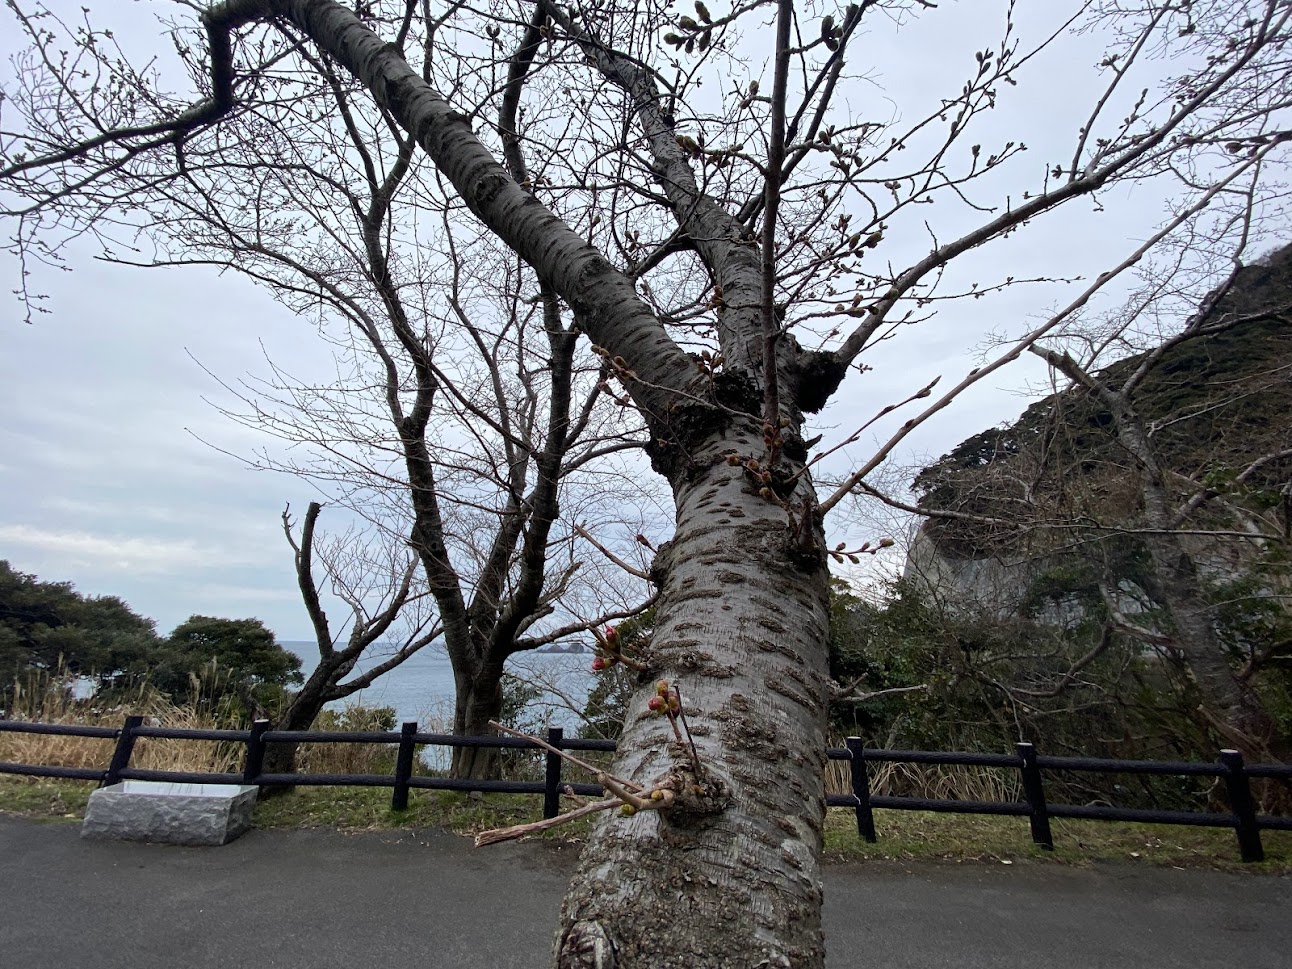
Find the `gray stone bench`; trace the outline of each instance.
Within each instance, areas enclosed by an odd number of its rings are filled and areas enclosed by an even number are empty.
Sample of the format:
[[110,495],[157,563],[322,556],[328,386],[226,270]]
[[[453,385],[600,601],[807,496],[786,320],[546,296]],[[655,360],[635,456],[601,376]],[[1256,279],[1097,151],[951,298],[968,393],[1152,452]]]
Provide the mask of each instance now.
[[233,840],[250,828],[258,787],[252,786],[128,780],[92,792],[81,830],[82,838],[127,840],[184,845],[221,845]]

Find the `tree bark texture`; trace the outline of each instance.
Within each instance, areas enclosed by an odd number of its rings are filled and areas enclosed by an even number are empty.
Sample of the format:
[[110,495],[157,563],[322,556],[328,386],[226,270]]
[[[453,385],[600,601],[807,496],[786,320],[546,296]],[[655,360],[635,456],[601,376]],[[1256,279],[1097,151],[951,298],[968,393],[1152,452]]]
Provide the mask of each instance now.
[[[660,550],[654,571],[661,587],[643,686],[631,702],[613,773],[649,787],[678,772],[706,792],[694,806],[604,818],[586,848],[563,909],[556,959],[560,969],[807,967],[822,965],[819,856],[824,808],[825,685],[827,677],[827,571],[820,556],[802,556],[781,508],[757,494],[743,468],[722,461],[722,455],[760,442],[752,433],[713,437],[696,456],[704,467],[675,481],[677,528],[674,540]],[[646,709],[659,677],[678,685],[703,772],[695,779],[665,720]]]
[[[495,733],[489,722],[501,716],[503,701],[501,683],[504,669],[501,664],[482,663],[476,668],[460,675],[455,671],[455,707],[453,733],[462,736],[483,736]],[[450,777],[480,779],[496,777],[500,759],[498,748],[462,746],[453,748],[450,769]]]
[[1148,540],[1157,588],[1153,591],[1165,607],[1173,626],[1174,642],[1198,691],[1211,727],[1219,726],[1227,742],[1238,748],[1249,761],[1285,760],[1288,752],[1278,733],[1275,722],[1254,690],[1238,678],[1215,631],[1211,607],[1203,596],[1196,563],[1174,535],[1156,535]]

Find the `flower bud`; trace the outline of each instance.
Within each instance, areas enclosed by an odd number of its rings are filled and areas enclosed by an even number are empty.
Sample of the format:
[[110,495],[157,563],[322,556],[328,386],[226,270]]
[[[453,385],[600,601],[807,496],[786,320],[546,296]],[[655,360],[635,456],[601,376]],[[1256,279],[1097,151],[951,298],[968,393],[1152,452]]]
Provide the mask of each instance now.
[[654,696],[648,702],[648,708],[654,712],[661,712],[666,708],[667,702],[662,696]]
[[591,669],[595,672],[599,672],[605,670],[607,665],[605,660],[602,656],[597,656],[592,660]]
[[636,808],[632,805],[626,803],[620,806],[619,813],[625,817],[632,817],[636,812]]
[[660,679],[656,685],[658,695],[663,696],[667,696],[670,688],[669,682],[665,679]]
[[618,632],[616,627],[607,625],[605,629],[604,635],[607,642],[613,645],[618,641]]

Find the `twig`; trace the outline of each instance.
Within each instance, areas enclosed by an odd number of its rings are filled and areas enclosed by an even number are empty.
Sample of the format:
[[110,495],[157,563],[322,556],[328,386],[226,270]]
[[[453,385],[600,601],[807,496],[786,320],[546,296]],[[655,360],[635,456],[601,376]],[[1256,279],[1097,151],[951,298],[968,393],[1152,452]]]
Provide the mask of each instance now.
[[587,799],[576,794],[573,789],[572,785],[566,784],[561,793],[566,797],[575,802],[577,807],[583,807],[590,803]]
[[516,839],[532,834],[538,833],[587,815],[621,806],[624,802],[617,797],[588,803],[569,812],[550,818],[503,828],[484,831],[476,835],[474,842],[476,848]]
[[648,801],[627,790],[608,775],[600,774],[598,779],[608,791],[615,795],[622,802],[630,805],[637,810],[648,810]]
[[[680,690],[675,684],[672,688],[678,698],[678,714],[686,734],[686,741],[689,746],[695,778],[698,783],[703,777],[703,772],[697,750],[686,718],[684,705],[680,694]],[[677,726],[674,721],[674,729],[677,733]]]
[[642,789],[639,785],[607,773],[599,768],[549,744],[542,739],[511,728],[492,720],[488,724],[501,732],[532,741],[544,749],[587,771],[598,778],[604,777],[614,781],[622,787],[632,789],[640,793]]
[[883,697],[917,691],[927,691],[931,688],[927,683],[909,686],[886,688],[862,694],[850,695],[861,683],[864,678],[863,676],[846,687],[838,688],[838,693],[832,697],[832,702],[841,703],[862,703]]
[[616,555],[597,540],[579,523],[574,529],[575,533],[590,543],[609,560],[624,571],[638,578],[649,580],[649,572],[631,565]]

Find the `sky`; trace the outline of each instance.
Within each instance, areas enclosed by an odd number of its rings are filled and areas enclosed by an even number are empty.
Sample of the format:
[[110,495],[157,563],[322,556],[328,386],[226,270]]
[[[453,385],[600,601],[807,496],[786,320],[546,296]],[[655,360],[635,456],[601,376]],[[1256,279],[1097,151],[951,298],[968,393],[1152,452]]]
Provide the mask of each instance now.
[[[35,267],[32,288],[50,293],[45,312],[27,325],[20,303],[6,294],[18,286],[20,268],[12,255],[0,256],[6,299],[0,310],[0,558],[43,579],[73,582],[82,593],[119,595],[166,632],[191,614],[260,618],[285,641],[310,638],[279,517],[286,503],[301,511],[319,493],[306,481],[249,468],[242,459],[267,442],[223,417],[215,409],[229,397],[208,371],[227,382],[266,372],[266,356],[305,376],[328,373],[332,358],[313,330],[244,279],[195,268],[147,270],[103,264],[88,243],[70,249],[67,272]],[[885,404],[907,396],[939,373],[951,384],[974,366],[986,332],[998,328],[1016,331],[1062,296],[1054,287],[1013,289],[1003,297],[948,305],[932,321],[886,345],[867,359],[876,370],[852,381],[844,398],[817,422],[827,439],[843,436]],[[1163,200],[1142,189],[1108,195],[1102,212],[1078,201],[1070,213],[974,254],[964,270],[1030,274],[1093,275],[1115,261],[1161,217]],[[973,54],[964,39],[979,33],[989,42],[1005,4],[949,2],[926,17],[910,48],[875,51],[870,80],[848,91],[849,108],[886,113],[955,88]],[[1097,52],[1089,37],[1070,38],[1028,91],[1012,91],[986,129],[1030,143],[1029,173],[1045,163],[1045,151],[1071,144],[1076,109],[1085,101]],[[897,461],[908,466],[939,455],[973,432],[1013,419],[1043,387],[1044,371],[1027,361],[973,390],[901,448]],[[171,4],[97,5],[100,18],[123,16],[127,42],[145,50],[159,33],[145,17],[150,8],[173,12]],[[843,515],[833,538],[852,542],[877,537],[873,521]],[[927,251],[927,240],[912,236],[889,243],[894,261]],[[834,471],[866,456],[872,436],[833,459]]]

